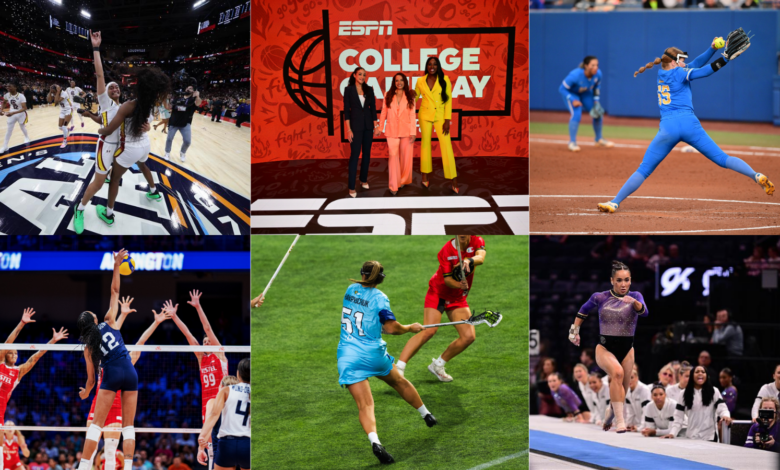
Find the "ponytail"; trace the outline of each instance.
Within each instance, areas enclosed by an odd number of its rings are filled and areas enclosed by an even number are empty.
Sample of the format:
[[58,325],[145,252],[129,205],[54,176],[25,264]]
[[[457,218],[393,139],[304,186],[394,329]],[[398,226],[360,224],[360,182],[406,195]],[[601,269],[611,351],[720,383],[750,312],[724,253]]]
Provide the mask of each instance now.
[[350,279],[353,283],[358,283],[365,287],[380,284],[383,280],[385,276],[383,273],[383,266],[377,261],[368,261],[363,264],[361,271],[361,275],[366,275],[366,280],[360,280]]
[[79,341],[85,345],[85,350],[88,350],[95,370],[95,375],[99,371],[101,356],[100,346],[101,344],[101,336],[100,331],[91,312],[85,311],[80,314],[77,324],[80,331]]
[[661,58],[656,58],[653,62],[649,62],[644,66],[639,68],[638,71],[634,72],[634,77],[635,77],[640,73],[642,73],[647,70],[653,68],[654,64],[655,65],[661,64],[662,60]]

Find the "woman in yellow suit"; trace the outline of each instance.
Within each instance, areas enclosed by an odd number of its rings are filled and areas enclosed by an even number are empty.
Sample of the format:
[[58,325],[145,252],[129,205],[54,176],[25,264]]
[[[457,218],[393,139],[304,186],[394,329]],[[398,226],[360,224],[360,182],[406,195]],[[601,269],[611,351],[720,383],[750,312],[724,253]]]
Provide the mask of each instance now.
[[415,88],[416,95],[422,100],[418,116],[422,137],[421,150],[421,163],[422,183],[424,187],[429,187],[428,174],[432,172],[431,142],[432,136],[432,129],[435,127],[442,155],[442,160],[445,179],[452,179],[452,189],[455,193],[459,192],[456,178],[457,174],[450,136],[450,126],[452,107],[452,86],[449,78],[444,75],[438,58],[432,56],[427,60],[425,69],[427,74],[417,80]]

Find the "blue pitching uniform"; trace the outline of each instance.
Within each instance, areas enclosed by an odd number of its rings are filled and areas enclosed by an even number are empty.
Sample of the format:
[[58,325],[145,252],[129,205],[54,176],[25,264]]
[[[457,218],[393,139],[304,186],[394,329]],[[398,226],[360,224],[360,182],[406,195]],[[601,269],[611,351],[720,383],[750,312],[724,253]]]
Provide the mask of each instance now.
[[98,325],[101,335],[101,366],[103,370],[103,379],[99,389],[115,392],[120,391],[138,391],[138,377],[135,369],[132,363],[121,334],[118,330],[111,328],[107,323],[103,322]]
[[386,343],[382,338],[382,325],[387,321],[395,320],[387,295],[375,288],[368,288],[356,283],[349,286],[344,297],[341,319],[342,327],[337,356],[338,360],[339,384],[343,386],[354,384],[375,376],[384,376],[390,373],[395,359],[387,353]]
[[[585,72],[583,68],[577,68],[569,73],[560,86],[559,91],[563,97],[571,114],[569,125],[570,142],[575,143],[583,108],[588,112],[593,108],[595,102],[599,100],[599,89],[602,78],[602,73],[599,69],[596,74],[589,79],[585,76]],[[602,137],[602,118],[593,119],[593,125],[595,136],[597,143]],[[574,107],[572,103],[575,100],[581,101],[582,106]]]
[[646,151],[642,162],[637,171],[630,177],[612,202],[619,205],[624,199],[635,192],[680,141],[685,142],[694,148],[719,166],[736,171],[756,181],[756,172],[741,159],[727,155],[706,133],[694,113],[692,102],[691,82],[696,79],[703,78],[711,75],[717,70],[707,64],[716,51],[712,47],[688,64],[686,68],[679,67],[669,70],[658,70],[657,89],[661,119],[658,133]]

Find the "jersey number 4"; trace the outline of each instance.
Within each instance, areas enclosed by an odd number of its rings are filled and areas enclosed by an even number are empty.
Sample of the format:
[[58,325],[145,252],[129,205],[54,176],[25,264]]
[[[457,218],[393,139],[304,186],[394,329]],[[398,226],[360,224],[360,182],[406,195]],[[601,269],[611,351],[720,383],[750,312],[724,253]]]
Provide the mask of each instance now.
[[248,402],[245,410],[241,410],[242,401],[238,400],[237,403],[236,411],[235,412],[236,414],[244,417],[243,422],[243,426],[247,426],[250,414],[249,411],[249,402]]
[[658,95],[659,105],[667,105],[671,103],[671,99],[668,85],[658,85]]
[[[343,307],[343,311],[342,324],[345,330],[351,335],[353,334],[353,322],[351,317],[352,313],[351,309]],[[360,336],[366,336],[362,328],[362,322],[364,314],[363,312],[355,312],[354,317],[354,323],[358,330]]]

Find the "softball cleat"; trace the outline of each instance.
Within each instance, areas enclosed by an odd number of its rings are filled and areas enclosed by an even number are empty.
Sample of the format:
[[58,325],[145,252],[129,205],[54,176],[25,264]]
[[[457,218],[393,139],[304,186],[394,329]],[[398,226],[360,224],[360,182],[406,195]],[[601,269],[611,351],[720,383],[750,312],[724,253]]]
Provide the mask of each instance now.
[[773,195],[775,189],[773,184],[768,179],[764,174],[758,173],[755,177],[756,182],[761,185],[764,189],[767,195]]
[[611,202],[607,202],[605,203],[599,203],[598,206],[599,211],[609,213],[614,213],[619,208],[618,204]]
[[574,142],[570,142],[568,145],[568,149],[573,152],[578,152],[581,150],[579,146],[575,143]]
[[602,139],[598,141],[595,143],[599,146],[603,147],[610,148],[614,147],[614,142],[609,141],[605,139]]

